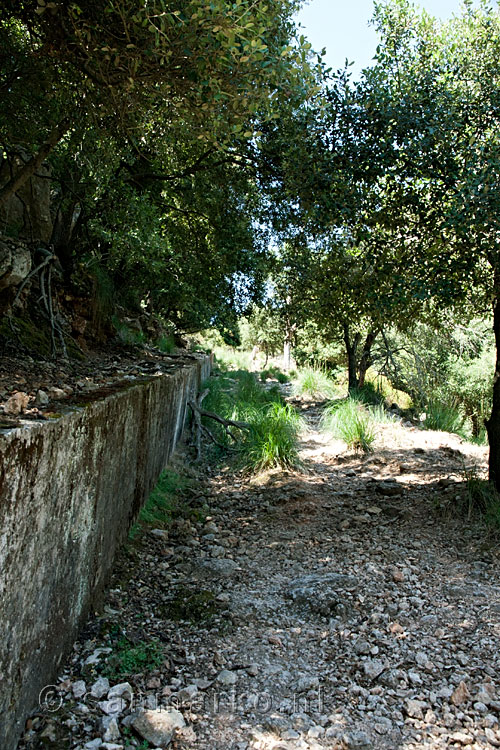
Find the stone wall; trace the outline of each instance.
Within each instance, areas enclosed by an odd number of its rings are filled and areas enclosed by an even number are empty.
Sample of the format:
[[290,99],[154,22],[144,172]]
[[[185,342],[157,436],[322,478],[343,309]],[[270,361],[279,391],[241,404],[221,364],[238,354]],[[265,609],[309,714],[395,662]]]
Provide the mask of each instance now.
[[58,666],[71,646],[79,627],[91,608],[96,607],[111,570],[116,551],[167,462],[183,430],[188,400],[211,370],[209,358],[200,356],[172,374],[125,386],[112,394],[87,404],[49,422],[32,424],[0,433],[0,621],[2,629],[0,644],[0,747],[4,750],[13,750],[28,713],[37,706],[39,691],[57,677]]

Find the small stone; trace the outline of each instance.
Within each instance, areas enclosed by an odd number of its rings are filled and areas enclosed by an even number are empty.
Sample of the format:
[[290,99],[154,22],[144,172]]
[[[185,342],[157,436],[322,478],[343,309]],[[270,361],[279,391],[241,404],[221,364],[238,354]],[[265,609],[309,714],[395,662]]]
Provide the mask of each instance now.
[[99,677],[94,683],[91,687],[90,693],[95,698],[99,699],[105,696],[108,692],[110,688],[109,680],[104,677]]
[[367,750],[373,748],[373,744],[371,739],[365,732],[361,731],[353,731],[343,736],[343,741],[349,750]]
[[167,530],[161,529],[153,529],[149,532],[156,537],[164,540],[168,540],[169,535]]
[[107,696],[109,700],[116,698],[123,698],[130,701],[133,696],[133,691],[132,687],[129,682],[125,682],[116,685],[110,688]]
[[366,655],[370,653],[371,646],[367,641],[363,639],[358,639],[354,645],[354,650],[356,654],[362,655]]
[[230,577],[238,570],[238,566],[232,559],[225,559],[215,558],[201,562],[201,567],[209,574],[215,577]]
[[86,684],[82,679],[73,683],[72,688],[73,695],[78,699],[83,697],[86,693]]
[[176,730],[186,726],[183,716],[177,709],[169,708],[165,710],[161,709],[151,710],[139,710],[133,717],[131,723],[133,727],[141,736],[155,747],[166,748],[170,743]]
[[402,494],[404,488],[399,484],[395,481],[382,481],[377,483],[376,487],[376,491],[380,494],[387,496],[394,496]]
[[457,742],[463,745],[470,745],[474,742],[473,738],[467,735],[463,732],[457,731],[452,734],[450,738],[455,742]]
[[39,389],[36,394],[35,403],[37,407],[46,406],[49,402],[49,398],[47,393],[43,390]]
[[15,392],[6,402],[4,406],[4,413],[9,415],[16,416],[24,412],[27,407],[29,402],[29,397],[27,393],[21,392]]
[[102,718],[102,725],[104,730],[103,737],[104,742],[112,742],[120,738],[120,733],[119,729],[118,724],[114,716],[107,716]]
[[404,573],[400,570],[395,568],[392,572],[392,575],[393,581],[399,583],[404,582],[405,578]]
[[365,674],[370,680],[374,680],[384,671],[385,665],[379,660],[369,660],[363,663],[363,669]]
[[225,669],[218,674],[217,679],[218,682],[223,685],[226,686],[234,685],[237,681],[238,677],[236,673]]
[[51,400],[59,400],[67,398],[67,394],[62,388],[54,387],[50,387],[47,392],[48,398]]
[[191,702],[197,696],[198,692],[198,686],[194,684],[190,684],[184,688],[179,691],[177,695],[178,698],[182,703],[187,702]]
[[412,699],[408,699],[406,702],[406,712],[409,717],[417,719],[423,719],[423,711],[426,707],[425,703],[421,701]]
[[96,738],[96,739],[89,741],[85,743],[84,748],[87,750],[97,750],[102,747],[102,742],[101,738]]
[[296,691],[299,693],[305,692],[319,687],[319,678],[314,675],[304,675],[297,680],[296,687]]
[[85,660],[84,665],[86,666],[98,663],[103,655],[108,654],[112,652],[111,648],[105,647],[107,648],[98,648]]
[[98,706],[102,712],[110,716],[119,714],[126,710],[127,706],[127,702],[123,698],[117,697],[111,698],[113,699],[98,702]]
[[458,686],[453,692],[450,699],[452,703],[456,706],[462,705],[464,703],[471,697],[468,689],[464,681],[461,681]]
[[252,664],[248,666],[246,670],[248,675],[251,676],[256,677],[259,672],[259,668],[257,664]]

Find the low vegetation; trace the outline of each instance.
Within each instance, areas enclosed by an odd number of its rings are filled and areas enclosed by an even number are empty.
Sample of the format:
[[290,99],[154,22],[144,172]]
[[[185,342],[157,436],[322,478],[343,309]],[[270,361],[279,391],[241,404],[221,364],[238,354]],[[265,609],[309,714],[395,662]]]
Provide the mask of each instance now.
[[293,383],[293,393],[297,396],[306,396],[314,400],[320,401],[334,398],[338,393],[338,389],[334,381],[325,370],[317,368],[308,367],[298,370],[297,376]]
[[206,384],[209,392],[203,404],[204,408],[225,418],[247,424],[249,429],[242,430],[235,441],[224,429],[207,422],[207,426],[214,431],[219,443],[234,452],[236,462],[245,468],[257,471],[276,466],[290,467],[298,464],[298,437],[304,423],[294,408],[283,401],[277,385],[270,388],[264,388],[253,373],[237,370],[220,373]]
[[139,514],[137,521],[132,527],[128,537],[132,540],[139,538],[146,529],[154,528],[167,530],[173,522],[180,519],[203,520],[206,508],[202,507],[194,507],[188,500],[187,495],[192,485],[192,481],[186,475],[174,470],[167,470],[162,473],[159,480]]
[[367,453],[372,451],[376,436],[375,427],[375,422],[367,408],[356,399],[349,397],[345,399],[334,401],[325,408],[322,420],[323,428],[334,437],[343,440],[349,448]]

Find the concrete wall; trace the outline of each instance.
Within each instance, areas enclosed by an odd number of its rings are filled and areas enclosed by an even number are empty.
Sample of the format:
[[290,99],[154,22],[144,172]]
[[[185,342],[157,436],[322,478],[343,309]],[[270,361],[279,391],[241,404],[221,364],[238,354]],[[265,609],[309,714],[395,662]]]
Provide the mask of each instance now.
[[182,432],[189,398],[210,371],[209,358],[201,357],[167,375],[130,385],[50,422],[36,423],[0,433],[0,746],[5,750],[14,748],[28,713],[37,706],[40,689],[52,681],[78,630],[91,607],[96,606],[111,569],[116,550],[124,540],[130,526],[165,466]]

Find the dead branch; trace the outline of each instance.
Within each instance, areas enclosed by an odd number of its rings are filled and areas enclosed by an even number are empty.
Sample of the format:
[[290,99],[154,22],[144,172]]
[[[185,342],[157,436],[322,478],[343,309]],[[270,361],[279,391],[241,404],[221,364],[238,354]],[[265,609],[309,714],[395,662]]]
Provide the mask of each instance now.
[[205,389],[195,399],[191,399],[188,403],[193,415],[193,442],[196,447],[196,461],[201,460],[201,437],[204,435],[215,444],[226,450],[232,450],[219,441],[215,437],[208,427],[202,423],[202,417],[213,420],[222,425],[226,434],[235,442],[237,442],[237,438],[230,428],[232,427],[242,430],[251,430],[249,423],[226,419],[212,412],[201,409],[202,402],[209,392],[209,389]]

